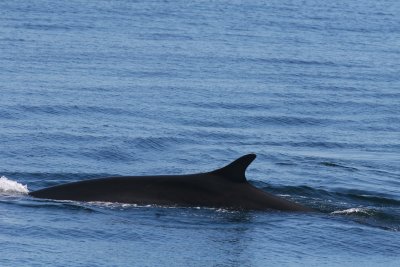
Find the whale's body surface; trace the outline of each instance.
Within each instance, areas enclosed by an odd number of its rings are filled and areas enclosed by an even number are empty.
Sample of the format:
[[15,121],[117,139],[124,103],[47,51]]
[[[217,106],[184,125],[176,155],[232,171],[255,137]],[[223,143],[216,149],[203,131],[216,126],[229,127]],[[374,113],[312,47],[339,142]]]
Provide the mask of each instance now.
[[210,172],[185,175],[130,176],[100,178],[69,183],[55,186],[31,192],[32,197],[60,200],[93,201],[128,203],[142,205],[154,205],[188,207],[203,207],[222,208],[240,210],[267,210],[300,211],[308,211],[311,210],[298,204],[267,193],[255,187],[248,182],[245,176],[245,171],[248,166],[255,158],[253,153],[240,158],[223,168]]

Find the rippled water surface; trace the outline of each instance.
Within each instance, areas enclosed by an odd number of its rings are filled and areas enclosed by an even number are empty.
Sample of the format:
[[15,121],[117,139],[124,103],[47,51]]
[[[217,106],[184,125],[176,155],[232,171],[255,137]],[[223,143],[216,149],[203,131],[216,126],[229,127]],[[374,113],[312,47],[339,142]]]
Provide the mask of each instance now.
[[[400,16],[400,4],[395,1],[198,1],[0,1],[0,177],[0,266],[400,266]],[[32,199],[25,192],[67,182],[114,175],[184,174],[216,169],[251,151],[259,156],[246,172],[250,182],[266,191],[314,208],[316,213],[244,212],[199,208],[144,207],[112,203],[84,203]]]

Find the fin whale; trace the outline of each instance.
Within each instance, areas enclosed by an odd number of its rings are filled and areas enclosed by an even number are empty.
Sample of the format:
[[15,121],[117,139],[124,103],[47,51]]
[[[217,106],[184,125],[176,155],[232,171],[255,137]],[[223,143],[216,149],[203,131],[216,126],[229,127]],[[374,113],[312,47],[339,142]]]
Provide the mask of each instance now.
[[68,183],[30,192],[29,195],[38,198],[61,200],[88,201],[94,201],[128,203],[142,205],[147,205],[151,204],[165,206],[223,208],[237,210],[271,210],[294,211],[311,211],[311,209],[265,192],[248,183],[245,172],[250,163],[256,158],[256,154],[249,154],[239,158],[226,166],[222,168],[209,172],[185,175],[130,176],[100,178]]

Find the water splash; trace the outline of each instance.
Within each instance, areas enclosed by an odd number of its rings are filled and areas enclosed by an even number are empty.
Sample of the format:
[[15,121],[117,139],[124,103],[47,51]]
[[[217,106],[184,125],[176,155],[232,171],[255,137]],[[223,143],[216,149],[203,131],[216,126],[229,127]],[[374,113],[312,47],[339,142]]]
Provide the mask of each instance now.
[[11,180],[4,176],[1,176],[0,179],[0,194],[28,194],[29,192],[27,185],[24,185],[12,180]]

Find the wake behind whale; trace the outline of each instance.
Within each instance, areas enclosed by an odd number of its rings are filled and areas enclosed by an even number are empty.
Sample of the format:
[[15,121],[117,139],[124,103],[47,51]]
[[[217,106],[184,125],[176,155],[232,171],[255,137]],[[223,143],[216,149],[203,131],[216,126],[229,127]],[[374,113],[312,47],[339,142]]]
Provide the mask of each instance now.
[[184,175],[131,176],[101,178],[63,184],[31,192],[28,195],[39,198],[62,200],[113,202],[143,205],[177,206],[184,207],[201,207],[222,208],[238,210],[271,210],[294,211],[310,211],[310,209],[301,205],[267,193],[255,187],[248,182],[245,176],[245,170],[256,157],[255,153],[243,156],[224,167],[210,172]]

